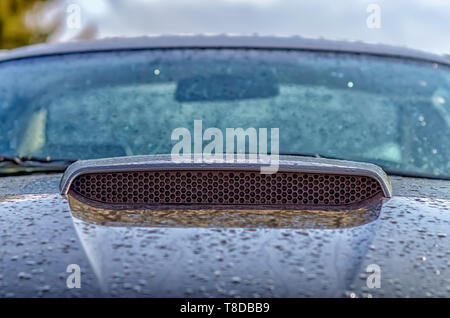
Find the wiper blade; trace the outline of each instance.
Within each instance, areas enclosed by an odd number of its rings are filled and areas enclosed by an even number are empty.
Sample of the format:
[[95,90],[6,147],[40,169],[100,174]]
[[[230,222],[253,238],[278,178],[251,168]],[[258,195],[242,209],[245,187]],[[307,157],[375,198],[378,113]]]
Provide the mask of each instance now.
[[337,157],[326,155],[321,154],[312,152],[283,152],[279,154],[281,155],[292,156],[299,156],[317,158],[331,159],[342,160],[349,160]]
[[17,156],[6,156],[0,155],[0,174],[33,173],[31,172],[46,171],[63,171],[71,164],[77,160],[71,159],[56,159],[49,157]]
[[380,167],[389,175],[404,177],[425,178],[431,179],[446,180],[450,180],[450,175],[447,174],[443,175],[444,174],[436,175],[431,173],[418,171],[409,171],[402,169],[394,168],[395,162],[388,161],[379,159],[370,159],[359,157],[348,158],[336,157],[327,155],[323,155],[318,153],[308,153],[296,152],[294,153],[280,153],[280,155],[300,156],[309,157],[329,159],[341,160],[361,162],[370,163],[374,164]]
[[24,166],[45,166],[54,165],[67,166],[71,164],[77,160],[73,159],[55,159],[48,156],[46,157],[22,156],[4,156],[0,155],[0,163],[11,163],[15,165]]

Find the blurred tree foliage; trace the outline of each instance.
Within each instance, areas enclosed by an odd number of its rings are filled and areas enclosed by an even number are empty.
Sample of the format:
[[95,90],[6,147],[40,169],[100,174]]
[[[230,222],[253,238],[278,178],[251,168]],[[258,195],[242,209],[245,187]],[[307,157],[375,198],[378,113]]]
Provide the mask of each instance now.
[[50,32],[45,32],[40,29],[31,27],[26,25],[25,20],[26,14],[37,5],[43,4],[46,0],[0,0],[0,49],[8,49],[16,47],[45,41]]

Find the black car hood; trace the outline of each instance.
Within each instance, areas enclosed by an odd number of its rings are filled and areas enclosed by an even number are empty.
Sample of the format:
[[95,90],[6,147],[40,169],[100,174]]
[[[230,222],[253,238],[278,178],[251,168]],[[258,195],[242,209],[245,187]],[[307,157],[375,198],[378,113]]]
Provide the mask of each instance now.
[[[383,205],[379,215],[365,222],[356,223],[342,218],[330,225],[289,228],[265,227],[241,227],[179,226],[151,227],[111,226],[78,218],[71,211],[66,197],[59,194],[58,186],[61,174],[8,177],[0,178],[0,296],[13,297],[43,296],[47,297],[100,296],[149,297],[227,297],[231,296],[252,297],[327,297],[450,296],[450,181],[391,177],[394,196]],[[81,267],[81,288],[70,289],[65,282],[70,274],[65,271],[71,263]],[[381,273],[380,288],[369,288],[367,282],[372,264],[379,266]]]

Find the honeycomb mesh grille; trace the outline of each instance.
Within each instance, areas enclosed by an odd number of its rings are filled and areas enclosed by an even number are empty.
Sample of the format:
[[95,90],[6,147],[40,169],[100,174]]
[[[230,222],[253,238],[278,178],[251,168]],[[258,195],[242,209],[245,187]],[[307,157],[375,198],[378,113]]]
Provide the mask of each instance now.
[[377,196],[382,196],[382,190],[380,184],[373,178],[362,176],[313,174],[296,172],[281,172],[269,175],[250,171],[203,171],[160,171],[114,172],[85,174],[77,177],[71,185],[70,191],[86,199],[114,206],[124,204],[152,206],[194,205],[221,206],[231,205],[308,206],[340,206],[358,203]]

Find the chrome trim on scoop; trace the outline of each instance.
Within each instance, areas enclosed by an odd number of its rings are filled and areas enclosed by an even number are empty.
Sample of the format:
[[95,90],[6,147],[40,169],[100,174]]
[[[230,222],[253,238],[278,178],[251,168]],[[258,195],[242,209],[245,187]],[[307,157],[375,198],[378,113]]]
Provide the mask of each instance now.
[[[170,155],[143,155],[141,156],[132,156],[78,161],[69,166],[66,170],[60,182],[60,193],[66,195],[74,179],[82,174],[108,172],[120,172],[154,170],[202,170],[221,169],[241,171],[260,171],[262,163],[258,161],[252,160],[243,161],[235,158],[233,162],[198,163],[193,160],[183,160],[183,162],[173,162]],[[378,165],[367,163],[339,160],[293,156],[280,156],[278,172],[295,172],[348,175],[365,176],[375,178],[382,188],[384,197],[389,199],[392,195],[392,188],[389,178],[386,174]]]

